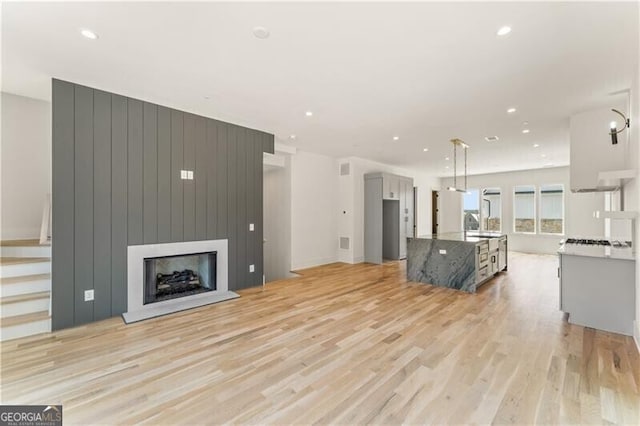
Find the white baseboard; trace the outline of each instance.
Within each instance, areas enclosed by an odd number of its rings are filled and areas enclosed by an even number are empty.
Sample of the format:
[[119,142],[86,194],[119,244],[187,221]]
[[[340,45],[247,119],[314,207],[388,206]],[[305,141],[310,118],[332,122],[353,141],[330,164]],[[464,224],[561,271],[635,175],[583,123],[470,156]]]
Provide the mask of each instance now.
[[340,261],[335,257],[327,257],[325,258],[321,258],[311,259],[299,261],[292,265],[291,271],[294,271],[314,267],[334,263]]
[[640,353],[640,321],[636,320],[635,319],[633,328],[634,332],[634,340],[637,348]]

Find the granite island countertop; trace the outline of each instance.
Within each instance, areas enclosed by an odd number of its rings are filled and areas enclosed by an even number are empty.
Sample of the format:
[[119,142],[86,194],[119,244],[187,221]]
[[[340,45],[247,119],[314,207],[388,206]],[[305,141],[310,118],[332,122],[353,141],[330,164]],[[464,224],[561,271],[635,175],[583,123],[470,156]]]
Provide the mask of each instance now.
[[440,240],[447,241],[454,241],[474,243],[495,238],[499,238],[507,235],[506,234],[491,232],[466,232],[451,232],[438,234],[426,235],[422,235],[415,238],[422,239]]

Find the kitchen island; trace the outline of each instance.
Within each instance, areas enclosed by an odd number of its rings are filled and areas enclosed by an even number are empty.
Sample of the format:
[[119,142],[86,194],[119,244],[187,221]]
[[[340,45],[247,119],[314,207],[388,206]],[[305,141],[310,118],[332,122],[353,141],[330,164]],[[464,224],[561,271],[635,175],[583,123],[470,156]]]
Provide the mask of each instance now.
[[409,238],[407,245],[407,279],[411,281],[426,283],[472,293],[476,292],[477,287],[489,280],[498,272],[507,270],[507,235],[496,233],[460,232],[458,233],[447,233]]

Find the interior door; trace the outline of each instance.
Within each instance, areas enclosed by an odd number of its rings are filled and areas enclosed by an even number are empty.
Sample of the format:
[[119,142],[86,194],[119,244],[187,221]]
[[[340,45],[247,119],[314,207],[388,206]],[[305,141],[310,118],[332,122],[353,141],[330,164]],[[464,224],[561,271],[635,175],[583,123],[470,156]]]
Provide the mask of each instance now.
[[439,233],[439,191],[433,190],[432,195],[432,233],[434,235]]

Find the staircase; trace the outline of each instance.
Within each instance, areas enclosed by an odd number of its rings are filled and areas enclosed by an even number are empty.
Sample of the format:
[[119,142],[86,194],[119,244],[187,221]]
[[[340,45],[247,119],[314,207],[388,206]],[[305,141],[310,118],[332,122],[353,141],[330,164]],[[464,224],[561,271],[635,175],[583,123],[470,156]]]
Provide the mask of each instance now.
[[12,240],[0,242],[0,341],[13,339],[51,331],[50,306],[51,276],[51,245],[40,245],[38,240]]

